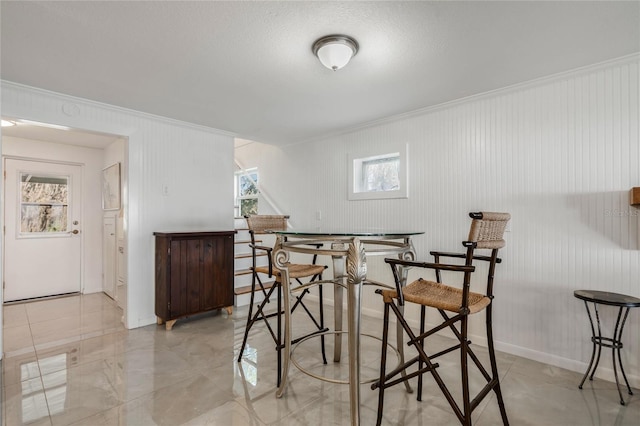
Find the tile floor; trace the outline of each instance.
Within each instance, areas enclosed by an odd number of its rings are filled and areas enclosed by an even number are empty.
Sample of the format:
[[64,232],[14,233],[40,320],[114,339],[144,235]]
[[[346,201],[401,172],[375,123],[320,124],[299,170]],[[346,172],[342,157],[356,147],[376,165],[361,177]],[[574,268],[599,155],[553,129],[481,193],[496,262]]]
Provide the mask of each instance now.
[[[249,347],[241,363],[235,362],[245,324],[246,309],[237,309],[230,318],[225,312],[207,314],[177,322],[172,331],[153,325],[128,331],[120,323],[121,313],[112,300],[101,294],[91,294],[8,306],[4,307],[4,358],[2,362],[2,425],[239,425],[349,425],[348,391],[347,386],[318,381],[292,368],[289,388],[283,398],[275,399],[275,353],[272,341],[262,325],[254,327],[249,339]],[[626,407],[619,404],[614,384],[601,380],[587,383],[583,391],[577,390],[580,374],[506,354],[499,354],[499,367],[508,415],[511,425],[640,425],[640,398],[634,394]],[[386,392],[384,425],[457,425],[457,421],[433,380],[427,378],[422,403],[398,385]],[[375,377],[380,341],[364,337],[362,346],[363,376]],[[474,412],[474,425],[500,425],[499,411],[492,395]],[[374,425],[377,393],[362,384],[362,425]],[[299,345],[295,356],[309,368],[319,359],[317,338]],[[440,359],[440,371],[446,380],[456,380],[457,356]],[[346,377],[346,365],[331,363],[318,367],[314,370],[328,376]],[[362,331],[379,335],[380,319],[365,318]],[[446,338],[437,338],[433,347],[447,343]],[[487,358],[482,348],[477,348],[478,356]],[[332,353],[331,339],[327,340],[327,350]]]

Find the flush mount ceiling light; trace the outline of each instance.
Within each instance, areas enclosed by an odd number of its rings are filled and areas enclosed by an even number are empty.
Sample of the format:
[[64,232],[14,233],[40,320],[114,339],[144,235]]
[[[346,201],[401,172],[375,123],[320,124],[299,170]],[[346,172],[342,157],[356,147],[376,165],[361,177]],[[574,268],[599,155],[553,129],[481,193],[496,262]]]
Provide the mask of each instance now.
[[347,65],[351,58],[357,54],[359,46],[356,40],[346,35],[329,35],[319,39],[313,44],[312,51],[324,66],[334,71],[342,68]]

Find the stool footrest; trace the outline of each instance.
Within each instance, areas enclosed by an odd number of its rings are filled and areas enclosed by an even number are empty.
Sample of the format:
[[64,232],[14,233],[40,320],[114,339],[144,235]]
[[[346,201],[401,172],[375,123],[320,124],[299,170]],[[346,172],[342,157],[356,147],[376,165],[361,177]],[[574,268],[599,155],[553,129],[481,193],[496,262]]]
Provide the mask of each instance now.
[[[385,377],[385,382],[382,387],[387,388],[406,381],[412,378],[433,370],[439,367],[439,363],[433,363],[431,367],[428,366],[397,379],[389,382],[386,381],[390,378],[394,376],[404,370],[404,368],[399,368]],[[371,384],[371,389],[374,390],[379,388],[380,384],[379,380]],[[403,367],[407,367],[406,363]]]

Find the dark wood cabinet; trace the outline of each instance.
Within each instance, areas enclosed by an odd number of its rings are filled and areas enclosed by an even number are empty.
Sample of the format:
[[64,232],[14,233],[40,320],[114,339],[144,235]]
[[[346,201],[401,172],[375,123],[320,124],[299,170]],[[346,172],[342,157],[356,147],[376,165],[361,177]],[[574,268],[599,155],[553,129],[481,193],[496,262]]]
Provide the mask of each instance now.
[[215,309],[225,308],[230,316],[234,301],[233,285],[234,275],[234,231],[210,231],[208,232],[154,232],[156,240],[156,253],[155,310],[159,325],[166,322],[166,329],[170,330],[177,319]]

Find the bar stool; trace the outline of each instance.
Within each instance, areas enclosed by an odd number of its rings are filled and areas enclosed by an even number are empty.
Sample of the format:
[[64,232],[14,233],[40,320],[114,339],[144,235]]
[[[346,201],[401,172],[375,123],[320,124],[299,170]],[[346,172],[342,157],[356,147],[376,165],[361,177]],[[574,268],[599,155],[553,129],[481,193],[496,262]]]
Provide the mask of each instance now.
[[[435,259],[434,263],[389,259],[384,259],[391,267],[396,285],[395,290],[377,290],[383,297],[384,304],[383,333],[380,379],[370,387],[379,391],[377,426],[381,424],[385,389],[418,376],[417,399],[422,400],[422,380],[424,373],[430,373],[441,390],[462,425],[471,426],[471,413],[491,391],[495,392],[502,419],[504,425],[509,425],[501,391],[492,335],[492,318],[494,273],[496,265],[502,261],[498,257],[498,251],[506,245],[502,235],[511,216],[507,213],[479,212],[470,214],[472,221],[468,239],[462,243],[467,253],[431,252]],[[385,370],[390,310],[394,313],[409,338],[407,344],[416,348],[418,355],[387,374]],[[459,349],[462,381],[462,401],[456,401],[438,371],[439,365],[433,359]],[[471,348],[467,333],[470,315],[485,311],[486,328],[490,368],[488,372]],[[435,271],[436,282],[420,278],[402,289],[398,266],[431,269]],[[434,354],[428,354],[428,337],[444,329],[450,329],[457,338],[452,346]],[[485,293],[471,292],[471,278],[476,269],[475,264],[479,260],[489,264]],[[408,324],[400,307],[408,302],[417,304],[421,306],[420,331],[417,335]],[[469,380],[469,357],[487,382],[475,397],[470,395]],[[437,308],[444,322],[425,332],[425,307]],[[457,272],[463,275],[462,286],[444,284],[441,279],[441,271]],[[464,260],[464,264],[439,263],[441,258]],[[418,363],[417,370],[398,378],[410,367]],[[490,255],[482,255],[477,252],[481,249],[490,249]]]
[[[245,215],[251,239],[250,246],[252,250],[252,275],[251,294],[246,325],[241,346],[236,361],[241,362],[251,328],[255,323],[263,321],[276,346],[277,356],[277,387],[281,382],[282,360],[282,351],[285,346],[282,334],[282,318],[284,314],[282,304],[282,274],[273,264],[272,255],[273,247],[259,245],[256,236],[268,234],[275,230],[286,230],[289,216],[285,215]],[[305,304],[302,298],[310,292],[310,288],[305,288],[297,298],[291,309],[291,314],[299,307],[304,311],[315,326],[315,330],[293,340],[296,342],[310,335],[321,334],[321,350],[323,361],[326,365],[324,333],[329,330],[324,326],[324,313],[322,287],[319,286],[318,305],[318,318]],[[311,281],[322,280],[322,272],[328,267],[316,264],[318,256],[314,255],[310,264],[295,264],[290,266],[291,276],[301,286],[303,278]],[[277,306],[275,312],[265,312],[266,305],[272,302],[275,297]],[[264,298],[253,313],[256,293],[262,293]],[[266,255],[267,265],[258,265],[258,257],[261,253]],[[275,332],[268,320],[274,317],[277,321]],[[263,281],[263,277],[273,280],[269,282]]]

